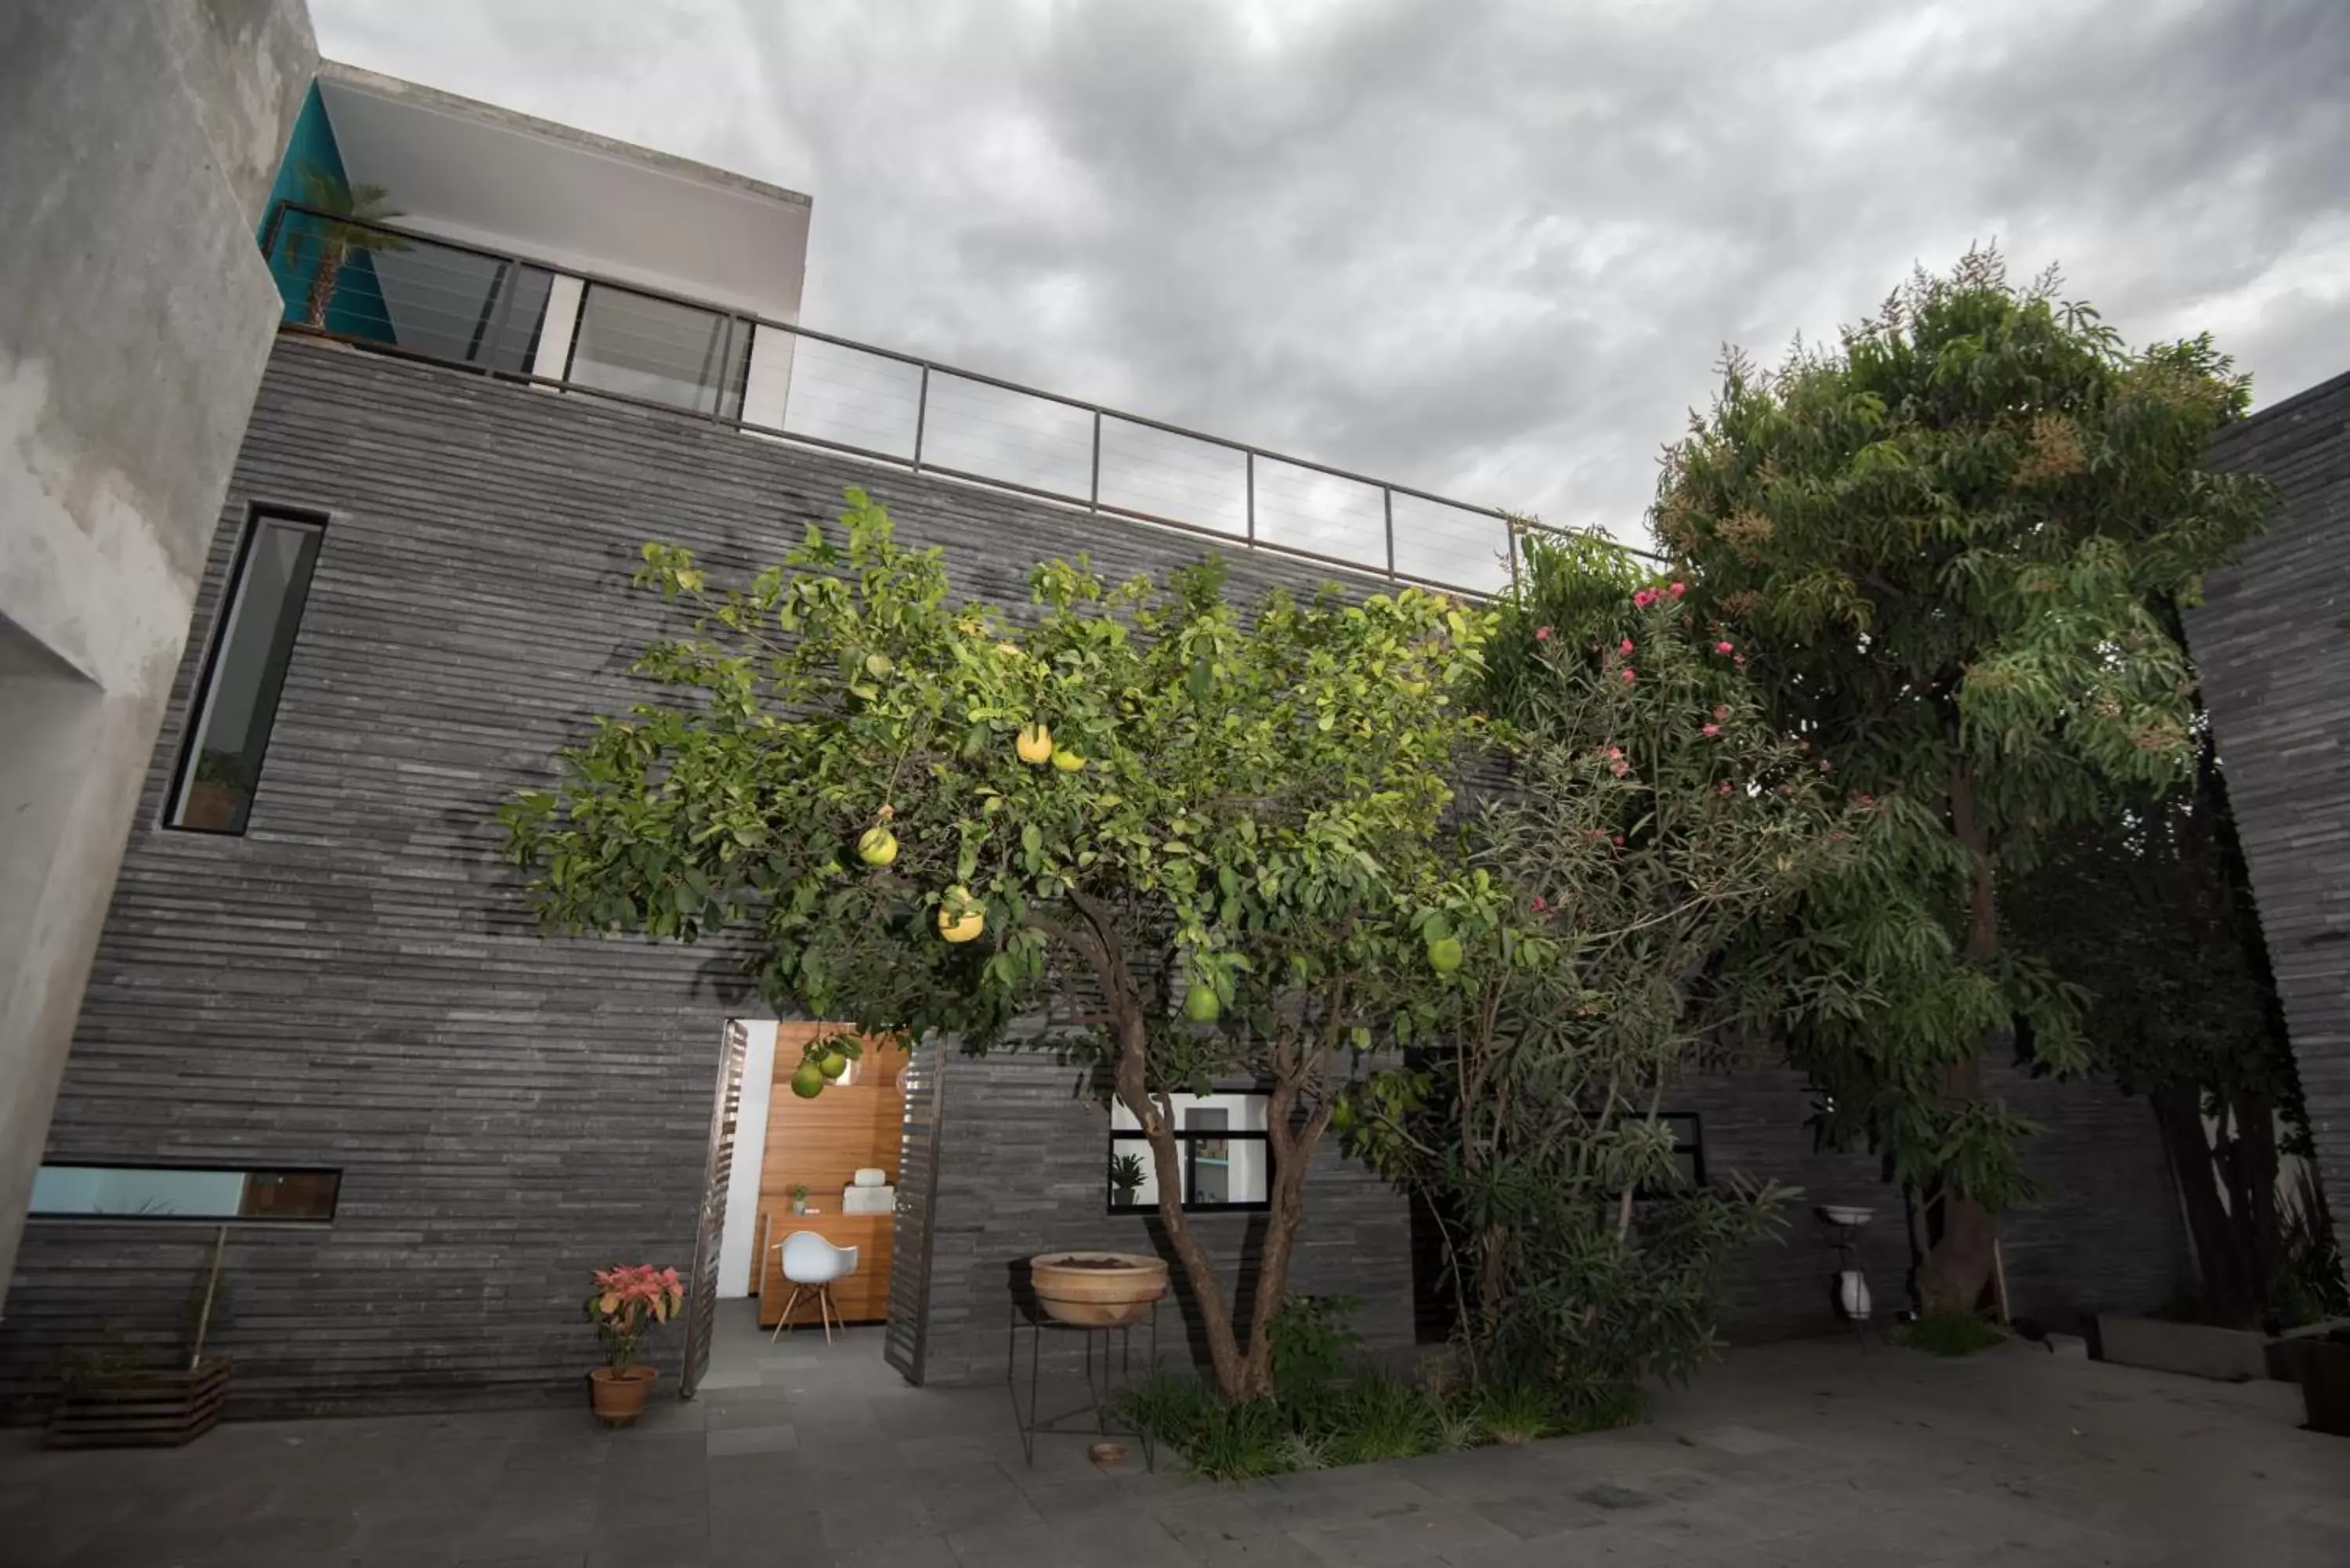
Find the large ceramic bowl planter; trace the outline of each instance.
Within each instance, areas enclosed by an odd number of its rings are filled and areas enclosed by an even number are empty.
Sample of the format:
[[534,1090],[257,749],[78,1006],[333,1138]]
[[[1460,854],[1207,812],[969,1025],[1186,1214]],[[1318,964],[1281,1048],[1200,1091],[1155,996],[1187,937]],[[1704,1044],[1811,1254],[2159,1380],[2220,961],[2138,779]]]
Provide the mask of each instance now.
[[1043,1310],[1056,1321],[1082,1327],[1120,1326],[1143,1320],[1169,1288],[1168,1267],[1161,1259],[1134,1254],[1100,1251],[1066,1251],[1038,1255],[1030,1261],[1032,1282]]
[[598,1367],[589,1373],[591,1406],[596,1417],[606,1428],[616,1428],[631,1426],[640,1416],[658,1378],[657,1369],[639,1364],[622,1368]]

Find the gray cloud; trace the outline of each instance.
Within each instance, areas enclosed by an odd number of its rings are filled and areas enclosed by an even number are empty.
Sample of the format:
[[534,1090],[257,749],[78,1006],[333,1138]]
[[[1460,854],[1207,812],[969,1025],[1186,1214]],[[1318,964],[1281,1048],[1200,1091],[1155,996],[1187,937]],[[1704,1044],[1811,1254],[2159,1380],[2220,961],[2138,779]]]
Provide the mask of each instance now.
[[1767,355],[1862,316],[1916,264],[1943,267],[1975,240],[1999,240],[2021,273],[2053,263],[2133,341],[2212,329],[2272,401],[2350,366],[2350,11],[2340,0],[1971,0],[1905,7],[1823,0],[1559,5],[1555,0],[1253,0],[1228,5],[966,3],[886,8],[838,0],[650,5],[641,0],[311,0],[323,48],[335,57],[776,181],[816,198],[805,317],[808,324],[1438,491],[1637,536],[1661,443],[1678,435],[1725,341]]

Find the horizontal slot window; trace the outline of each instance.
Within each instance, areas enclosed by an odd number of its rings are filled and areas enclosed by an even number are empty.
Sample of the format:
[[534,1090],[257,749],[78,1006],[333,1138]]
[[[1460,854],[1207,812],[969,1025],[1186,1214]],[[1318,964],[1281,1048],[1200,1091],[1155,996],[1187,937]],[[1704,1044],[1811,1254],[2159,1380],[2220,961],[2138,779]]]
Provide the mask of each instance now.
[[335,1217],[341,1172],[330,1169],[305,1168],[247,1169],[167,1167],[118,1167],[59,1164],[38,1168],[27,1212],[34,1218],[328,1223]]

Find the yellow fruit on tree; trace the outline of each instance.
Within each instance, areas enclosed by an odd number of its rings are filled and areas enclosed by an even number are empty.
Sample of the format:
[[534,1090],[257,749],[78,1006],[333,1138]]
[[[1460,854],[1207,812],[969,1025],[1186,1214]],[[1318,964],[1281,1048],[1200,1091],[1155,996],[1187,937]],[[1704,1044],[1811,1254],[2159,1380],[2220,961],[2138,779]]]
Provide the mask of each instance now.
[[1064,773],[1073,773],[1083,769],[1086,765],[1086,759],[1073,752],[1064,749],[1057,749],[1051,753],[1051,762],[1054,768]]
[[857,846],[858,856],[866,864],[879,867],[890,866],[898,857],[899,846],[894,835],[885,827],[878,826],[868,829],[859,836]]
[[793,1073],[790,1083],[793,1093],[799,1097],[812,1099],[821,1093],[827,1081],[816,1064],[804,1061]]
[[847,1071],[849,1058],[838,1051],[828,1051],[816,1060],[816,1064],[821,1075],[826,1080],[837,1080]]
[[1451,973],[1460,969],[1463,961],[1462,948],[1457,938],[1447,936],[1429,943],[1428,955],[1432,967],[1440,973]]
[[1019,732],[1015,744],[1016,753],[1022,762],[1034,765],[1042,765],[1053,757],[1055,749],[1050,730],[1039,722],[1024,726]]
[[1217,1022],[1221,1014],[1221,1002],[1212,986],[1202,981],[1194,981],[1186,993],[1184,1008],[1186,1017],[1194,1023],[1208,1024]]
[[958,887],[950,889],[941,904],[937,918],[938,929],[943,940],[951,944],[966,943],[978,938],[984,930],[984,914],[981,907],[972,899],[966,889]]

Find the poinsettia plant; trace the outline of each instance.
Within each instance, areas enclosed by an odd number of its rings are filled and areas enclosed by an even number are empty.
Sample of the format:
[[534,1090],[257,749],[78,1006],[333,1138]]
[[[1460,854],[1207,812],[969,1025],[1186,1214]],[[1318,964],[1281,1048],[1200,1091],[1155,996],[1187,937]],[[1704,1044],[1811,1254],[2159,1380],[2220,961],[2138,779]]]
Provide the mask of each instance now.
[[668,1323],[681,1308],[684,1291],[676,1269],[640,1265],[619,1265],[593,1272],[595,1289],[587,1299],[586,1310],[605,1346],[608,1366],[617,1372],[635,1365],[643,1336],[650,1325]]

